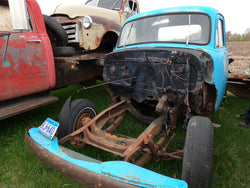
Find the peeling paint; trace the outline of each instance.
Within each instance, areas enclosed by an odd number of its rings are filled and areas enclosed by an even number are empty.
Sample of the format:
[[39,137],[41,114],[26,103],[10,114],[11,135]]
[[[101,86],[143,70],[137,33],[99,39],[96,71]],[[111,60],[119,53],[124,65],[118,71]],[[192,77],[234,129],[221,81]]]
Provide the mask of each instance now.
[[[27,32],[27,36],[26,37],[25,32],[21,33],[11,33],[9,36],[9,42],[6,36],[0,38],[0,47],[1,45],[0,52],[2,55],[6,49],[6,55],[4,61],[2,58],[0,61],[1,70],[0,79],[2,80],[6,80],[5,82],[1,82],[0,85],[1,90],[0,101],[5,100],[12,98],[45,90],[49,88],[48,70],[48,66],[45,57],[46,57],[45,50],[43,43],[26,43],[32,33]],[[38,35],[34,33],[31,37],[38,36]],[[8,45],[6,48],[6,43]]]
[[3,68],[4,67],[10,67],[10,62],[9,61],[5,61],[4,64]]

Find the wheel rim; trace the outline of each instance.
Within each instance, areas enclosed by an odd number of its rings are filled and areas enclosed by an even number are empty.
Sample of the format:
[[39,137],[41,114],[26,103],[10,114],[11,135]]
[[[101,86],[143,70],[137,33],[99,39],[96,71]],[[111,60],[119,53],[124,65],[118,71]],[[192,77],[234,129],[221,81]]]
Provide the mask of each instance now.
[[85,112],[81,114],[78,119],[75,126],[75,130],[80,129],[82,127],[92,119],[94,118],[94,114],[93,113]]
[[[78,117],[75,122],[74,124],[75,124],[73,132],[74,131],[75,131],[79,129],[85,125],[92,119],[96,116],[95,112],[90,109],[83,109],[80,113],[79,111]],[[77,135],[77,137],[72,138],[70,142],[72,146],[77,147],[75,148],[79,148],[83,147],[79,144],[81,143],[80,140],[82,140],[84,136],[84,135],[83,131],[82,133]]]

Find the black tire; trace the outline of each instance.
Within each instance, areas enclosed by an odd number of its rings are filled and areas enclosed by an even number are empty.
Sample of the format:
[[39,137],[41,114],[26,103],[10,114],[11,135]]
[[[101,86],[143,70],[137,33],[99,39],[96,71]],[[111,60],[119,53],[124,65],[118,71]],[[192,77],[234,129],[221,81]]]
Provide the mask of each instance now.
[[78,99],[71,101],[71,97],[69,97],[64,104],[59,115],[59,122],[60,124],[57,132],[57,136],[59,139],[64,137],[76,130],[80,128],[79,125],[79,121],[80,123],[81,119],[87,116],[91,119],[95,117],[97,115],[97,111],[93,103],[90,101],[86,99]]
[[53,50],[54,57],[66,57],[75,55],[75,49],[73,47],[67,46],[57,46],[59,47],[54,47]]
[[211,120],[208,118],[199,116],[195,116],[190,119],[188,124],[185,143],[183,164],[182,171],[182,179],[186,181],[190,188],[209,188],[211,181],[213,161],[213,150],[214,136],[214,132]]
[[68,37],[66,32],[60,23],[52,17],[45,15],[43,15],[44,20],[47,32],[48,35],[51,41],[51,43],[53,47],[58,46],[67,46],[68,42]]

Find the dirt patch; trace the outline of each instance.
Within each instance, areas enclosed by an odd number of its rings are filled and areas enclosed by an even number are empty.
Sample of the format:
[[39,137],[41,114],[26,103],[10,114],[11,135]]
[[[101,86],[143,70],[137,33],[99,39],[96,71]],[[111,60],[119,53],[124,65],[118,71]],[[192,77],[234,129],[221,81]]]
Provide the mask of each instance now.
[[232,54],[228,57],[234,59],[234,62],[229,65],[229,71],[234,73],[243,74],[246,70],[250,75],[250,42],[227,42],[227,48],[228,52]]

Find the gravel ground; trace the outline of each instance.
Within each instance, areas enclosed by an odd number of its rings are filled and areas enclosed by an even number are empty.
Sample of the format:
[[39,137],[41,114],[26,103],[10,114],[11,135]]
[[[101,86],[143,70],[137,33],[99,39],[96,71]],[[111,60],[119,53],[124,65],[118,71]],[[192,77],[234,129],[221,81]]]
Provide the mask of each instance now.
[[228,52],[232,54],[229,58],[233,58],[235,60],[229,66],[229,68],[230,72],[242,74],[246,71],[250,73],[250,42],[228,42],[227,44],[227,48]]

